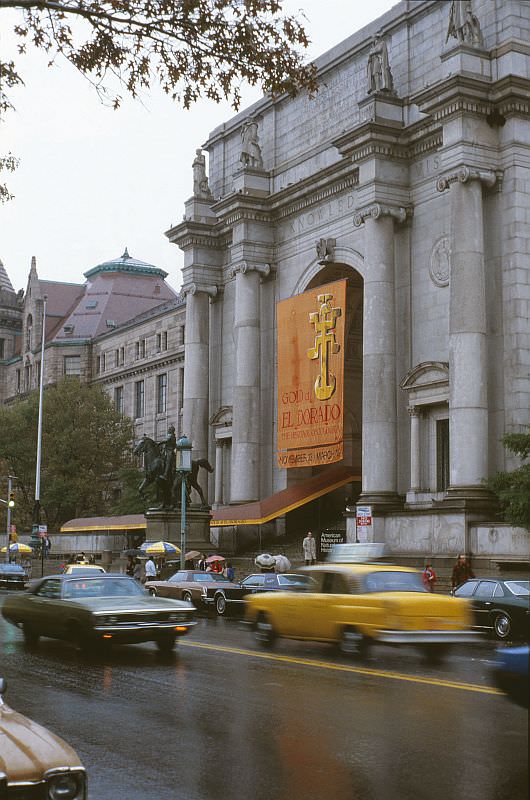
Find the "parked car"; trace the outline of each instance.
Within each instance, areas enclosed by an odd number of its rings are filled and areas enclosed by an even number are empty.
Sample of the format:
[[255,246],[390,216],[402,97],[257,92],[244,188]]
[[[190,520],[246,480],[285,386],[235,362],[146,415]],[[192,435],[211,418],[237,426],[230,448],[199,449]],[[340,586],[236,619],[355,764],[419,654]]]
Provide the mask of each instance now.
[[40,798],[44,799],[61,798],[65,800],[84,800],[87,796],[87,783],[85,770],[75,751],[64,741],[47,729],[10,708],[3,699],[6,689],[6,681],[0,677],[0,798]]
[[22,566],[8,562],[0,564],[0,588],[7,589],[24,589],[29,577],[27,573]]
[[177,637],[185,635],[195,623],[194,618],[195,609],[190,604],[149,595],[137,581],[121,574],[99,574],[93,575],[56,575],[36,580],[28,591],[8,597],[2,608],[2,614],[10,622],[23,630],[27,644],[35,644],[41,636],[67,640],[76,644],[80,649],[87,650],[101,643],[136,643],[154,641],[162,652],[170,651],[174,647]]
[[515,702],[525,708],[529,708],[529,671],[530,647],[526,645],[517,647],[505,647],[497,649],[494,671],[494,680],[497,686]]
[[309,575],[290,573],[259,573],[247,576],[239,584],[225,585],[214,587],[207,586],[207,594],[205,598],[206,603],[213,605],[218,615],[224,615],[231,609],[243,608],[246,595],[272,591],[302,591],[308,588],[312,581]]
[[227,578],[217,573],[198,570],[179,570],[166,581],[156,580],[146,582],[145,586],[151,594],[156,596],[180,599],[203,607],[207,606],[208,589],[215,591],[220,588],[238,587],[239,584],[230,582]]
[[106,570],[102,566],[94,564],[88,563],[73,563],[71,564],[67,564],[63,571],[63,574],[71,575],[88,574],[106,573]]
[[457,588],[453,593],[455,597],[469,599],[474,615],[474,626],[478,629],[486,629],[492,631],[499,640],[506,640],[521,637],[528,641],[530,624],[530,583],[528,579],[475,578],[469,580]]
[[257,642],[269,648],[277,637],[336,643],[343,654],[363,656],[369,644],[376,642],[397,645],[417,644],[430,658],[438,659],[455,643],[471,641],[480,636],[470,632],[472,620],[471,610],[467,601],[426,591],[419,571],[387,564],[347,564],[343,563],[308,567],[299,570],[312,578],[313,582],[302,591],[274,592],[250,595],[246,599],[246,620],[254,629]]

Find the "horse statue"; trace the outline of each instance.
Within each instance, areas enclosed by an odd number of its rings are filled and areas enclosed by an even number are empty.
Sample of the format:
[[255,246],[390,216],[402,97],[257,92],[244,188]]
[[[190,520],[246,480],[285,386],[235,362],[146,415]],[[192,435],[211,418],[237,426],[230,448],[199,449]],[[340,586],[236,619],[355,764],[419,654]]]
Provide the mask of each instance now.
[[188,474],[177,473],[173,484],[172,491],[173,502],[175,506],[180,506],[181,500],[181,489],[183,477],[186,482],[186,502],[188,506],[191,502],[191,488],[196,490],[200,497],[202,506],[205,507],[207,504],[203,491],[198,481],[198,476],[199,468],[205,468],[210,474],[214,471],[209,462],[205,458],[191,461],[192,466],[191,470]]
[[156,492],[157,502],[160,503],[160,508],[166,508],[171,506],[171,487],[173,479],[171,472],[167,475],[166,466],[166,460],[164,457],[164,445],[158,444],[150,438],[144,435],[140,441],[136,444],[133,450],[133,455],[138,456],[143,455],[145,476],[138,488],[138,492],[142,500],[147,500],[145,489],[152,484],[156,483]]

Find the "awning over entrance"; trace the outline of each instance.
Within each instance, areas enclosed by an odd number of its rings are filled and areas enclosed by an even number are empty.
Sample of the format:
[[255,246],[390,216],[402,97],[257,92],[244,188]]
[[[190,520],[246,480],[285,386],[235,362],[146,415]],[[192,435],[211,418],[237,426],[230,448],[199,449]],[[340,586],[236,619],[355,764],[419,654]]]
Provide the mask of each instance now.
[[362,480],[360,475],[350,467],[342,466],[336,466],[297,484],[289,487],[268,497],[261,501],[235,506],[228,506],[214,510],[212,519],[210,523],[211,527],[242,525],[256,525],[266,523],[339,488],[349,483]]
[[60,533],[77,533],[85,531],[102,531],[121,530],[125,531],[142,530],[146,530],[146,521],[143,514],[129,515],[87,518],[78,518],[67,521],[60,529]]

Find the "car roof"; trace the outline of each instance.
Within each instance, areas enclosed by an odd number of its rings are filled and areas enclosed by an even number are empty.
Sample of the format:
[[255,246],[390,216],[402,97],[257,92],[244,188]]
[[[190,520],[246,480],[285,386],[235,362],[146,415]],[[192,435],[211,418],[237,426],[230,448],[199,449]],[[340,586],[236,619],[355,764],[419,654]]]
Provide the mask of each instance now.
[[411,567],[379,562],[375,563],[338,563],[331,562],[313,566],[301,567],[299,571],[305,573],[328,571],[358,575],[362,575],[373,572],[384,571],[416,573],[420,571]]
[[81,577],[97,580],[112,578],[120,578],[134,580],[131,576],[126,575],[123,573],[115,573],[101,572],[95,573],[86,571],[82,574],[77,572],[77,575],[71,574],[66,574],[62,573],[49,575],[38,578],[36,582],[40,582],[51,579],[64,581],[78,579]]

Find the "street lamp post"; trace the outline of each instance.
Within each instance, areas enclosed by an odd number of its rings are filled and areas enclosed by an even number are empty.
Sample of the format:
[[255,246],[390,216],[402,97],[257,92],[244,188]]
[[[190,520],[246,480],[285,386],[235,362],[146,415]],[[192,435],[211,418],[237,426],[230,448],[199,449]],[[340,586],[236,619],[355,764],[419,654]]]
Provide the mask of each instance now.
[[6,562],[10,562],[10,544],[11,522],[11,511],[15,504],[14,495],[12,487],[12,482],[17,476],[8,475],[8,499],[4,500],[0,499],[0,502],[6,505],[7,509],[6,538]]
[[184,434],[176,441],[176,470],[181,476],[181,520],[180,543],[181,552],[180,557],[180,565],[181,569],[185,569],[186,533],[186,496],[187,492],[186,477],[191,471],[192,465],[192,444]]

